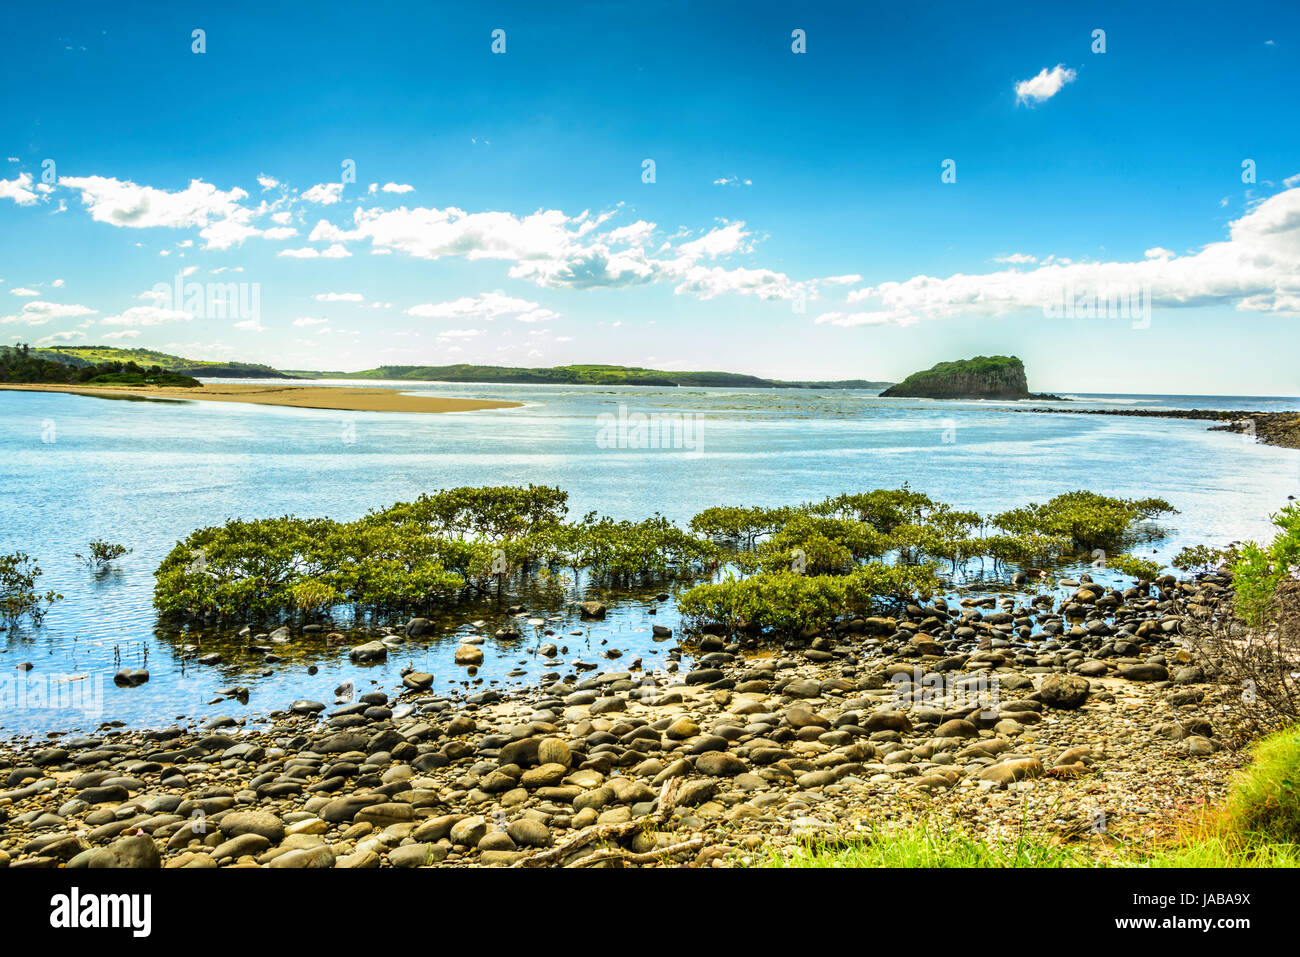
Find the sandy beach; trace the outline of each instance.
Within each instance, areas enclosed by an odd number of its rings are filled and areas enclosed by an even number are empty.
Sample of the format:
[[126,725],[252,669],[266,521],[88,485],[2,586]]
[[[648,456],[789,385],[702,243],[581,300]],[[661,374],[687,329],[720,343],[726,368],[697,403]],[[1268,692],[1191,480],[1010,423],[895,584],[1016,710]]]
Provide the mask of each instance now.
[[121,386],[82,386],[51,384],[0,383],[2,390],[58,392],[105,398],[139,398],[233,402],[328,410],[433,413],[454,412],[520,407],[520,402],[427,396],[411,396],[392,389],[365,387],[352,388],[291,385],[237,384],[205,384],[198,388]]

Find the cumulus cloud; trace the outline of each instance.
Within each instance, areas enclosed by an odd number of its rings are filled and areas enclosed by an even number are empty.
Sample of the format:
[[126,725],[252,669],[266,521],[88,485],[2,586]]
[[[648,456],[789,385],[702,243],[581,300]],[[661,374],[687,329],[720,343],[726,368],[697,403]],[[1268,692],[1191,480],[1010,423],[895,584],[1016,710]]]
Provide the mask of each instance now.
[[0,323],[7,324],[22,323],[31,326],[39,326],[55,320],[88,316],[95,314],[96,310],[77,304],[61,304],[38,300],[26,302],[19,313],[0,318]]
[[10,290],[11,295],[26,297],[32,297],[40,295],[39,291],[33,289],[22,287],[16,287]]
[[360,293],[339,293],[329,292],[313,295],[315,300],[323,302],[362,302],[364,298]]
[[406,314],[421,318],[444,319],[472,319],[493,320],[507,315],[524,322],[538,322],[558,318],[559,314],[541,307],[538,303],[506,295],[497,291],[482,294],[475,297],[463,297],[448,302],[420,304],[405,310]]
[[128,228],[197,228],[208,249],[223,250],[242,243],[247,238],[265,233],[251,223],[259,212],[242,205],[249,193],[238,187],[223,191],[209,183],[194,178],[185,190],[169,191],[109,177],[91,176],[87,177],[60,177],[59,184],[78,191],[82,202],[95,221]]
[[818,317],[818,323],[846,326],[888,323],[906,325],[924,319],[1001,315],[1028,309],[1042,309],[1059,302],[1068,291],[1104,297],[1107,291],[1149,292],[1151,306],[1170,308],[1228,305],[1238,310],[1300,316],[1300,189],[1291,189],[1266,199],[1229,225],[1227,239],[1210,243],[1193,253],[1179,256],[1160,246],[1147,250],[1143,260],[1102,262],[1044,261],[1035,268],[978,274],[957,274],[944,278],[922,275],[849,292],[848,303],[875,303],[874,307],[853,312],[829,312]]
[[311,247],[305,247],[297,249],[288,249],[282,250],[278,253],[278,257],[307,259],[322,258],[346,258],[352,254],[342,245],[336,243],[325,249],[321,250]]
[[1077,75],[1073,69],[1065,68],[1062,63],[1050,69],[1044,68],[1035,77],[1015,83],[1015,90],[1018,103],[1041,103],[1056,95],[1065,85],[1075,80]]
[[33,181],[30,173],[20,173],[16,179],[10,180],[0,179],[0,198],[10,199],[19,205],[29,205],[37,202],[39,197],[30,188]]
[[406,184],[400,184],[393,182],[389,182],[381,187],[383,192],[403,194],[414,191],[414,186]]
[[303,317],[293,321],[293,326],[301,328],[309,328],[326,324],[329,320],[325,318]]
[[343,183],[322,183],[314,186],[302,193],[302,198],[307,201],[323,205],[331,205],[339,202],[344,187]]
[[116,341],[124,339],[132,339],[137,337],[142,333],[137,329],[125,329],[100,335],[99,338],[108,341]]

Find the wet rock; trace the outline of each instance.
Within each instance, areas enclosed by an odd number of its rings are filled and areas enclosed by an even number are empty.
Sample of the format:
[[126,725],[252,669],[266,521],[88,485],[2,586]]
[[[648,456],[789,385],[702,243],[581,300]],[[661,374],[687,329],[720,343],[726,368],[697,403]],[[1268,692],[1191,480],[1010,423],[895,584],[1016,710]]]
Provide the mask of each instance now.
[[1041,701],[1050,707],[1062,710],[1072,710],[1081,706],[1087,698],[1090,690],[1090,684],[1086,678],[1068,674],[1051,674],[1044,678],[1038,689]]

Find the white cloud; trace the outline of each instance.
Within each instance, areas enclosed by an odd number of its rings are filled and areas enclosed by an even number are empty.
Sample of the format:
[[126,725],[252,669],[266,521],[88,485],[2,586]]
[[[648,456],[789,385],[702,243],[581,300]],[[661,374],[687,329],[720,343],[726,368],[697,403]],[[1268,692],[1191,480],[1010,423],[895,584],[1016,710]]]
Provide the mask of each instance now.
[[16,296],[31,297],[39,295],[39,291],[23,287],[17,287],[10,290],[11,294]]
[[437,338],[441,339],[458,338],[468,338],[478,336],[482,334],[482,330],[478,329],[451,329],[438,332]]
[[322,205],[331,205],[339,202],[344,187],[343,183],[322,183],[314,186],[302,193],[302,199]]
[[307,259],[322,258],[345,258],[351,255],[345,247],[336,243],[324,250],[320,250],[310,247],[282,250],[277,254],[281,257]]
[[402,194],[414,191],[414,186],[404,184],[400,184],[393,182],[389,182],[381,187],[382,191],[390,193],[395,193]]
[[248,331],[260,333],[265,331],[265,327],[261,325],[259,320],[255,319],[249,319],[234,323],[234,328],[244,331]]
[[505,316],[512,316],[524,322],[536,322],[557,318],[559,314],[543,308],[538,303],[506,295],[498,291],[481,294],[475,297],[463,297],[448,302],[420,304],[405,310],[405,314],[421,318],[442,319],[471,319],[492,320]]
[[360,293],[338,293],[330,292],[328,293],[316,294],[313,298],[318,301],[325,302],[361,302],[365,299]]
[[15,180],[6,180],[0,179],[0,198],[11,199],[19,205],[30,205],[36,202],[39,197],[30,188],[33,181],[30,173],[21,173]]
[[1077,75],[1075,71],[1059,64],[1050,70],[1045,68],[1032,78],[1014,84],[1018,103],[1040,103],[1054,96],[1067,84],[1075,80]]
[[83,338],[83,334],[76,331],[66,331],[49,335],[36,341],[35,345],[39,346],[61,342],[66,342],[78,339]]
[[1240,311],[1268,312],[1280,315],[1300,315],[1300,189],[1287,190],[1266,199],[1229,225],[1228,239],[1207,244],[1195,253],[1180,256],[1158,246],[1148,250],[1144,260],[1129,262],[1075,262],[1065,259],[1044,262],[1029,270],[1007,270],[984,274],[957,274],[944,278],[921,275],[848,293],[848,303],[877,302],[877,307],[853,313],[832,312],[818,318],[818,322],[836,325],[909,324],[922,319],[941,319],[960,316],[994,316],[1043,307],[1060,301],[1066,292],[1102,295],[1103,290],[1149,291],[1153,307],[1173,308],[1217,305],[1232,306]]
[[327,324],[329,320],[325,318],[303,317],[293,321],[293,326],[301,328],[305,328]]
[[0,323],[5,324],[23,323],[32,326],[43,325],[54,320],[81,317],[96,314],[96,310],[77,304],[60,304],[39,300],[26,302],[19,313],[0,318]]
[[263,192],[269,191],[280,184],[278,180],[266,174],[258,174],[257,181],[261,187]]
[[132,339],[137,337],[142,333],[137,329],[125,329],[100,335],[99,338],[108,341],[116,341],[124,339]]
[[80,192],[83,205],[89,209],[93,220],[120,227],[139,228],[159,227],[176,229],[197,227],[207,249],[222,250],[241,243],[249,237],[262,235],[262,231],[250,223],[257,213],[241,204],[249,195],[237,186],[225,192],[199,179],[192,180],[185,190],[169,191],[109,177],[91,176],[87,177],[60,177],[59,184]]
[[996,262],[1012,264],[1029,264],[1038,262],[1037,257],[1031,254],[1021,253],[1014,253],[1005,256],[995,257]]

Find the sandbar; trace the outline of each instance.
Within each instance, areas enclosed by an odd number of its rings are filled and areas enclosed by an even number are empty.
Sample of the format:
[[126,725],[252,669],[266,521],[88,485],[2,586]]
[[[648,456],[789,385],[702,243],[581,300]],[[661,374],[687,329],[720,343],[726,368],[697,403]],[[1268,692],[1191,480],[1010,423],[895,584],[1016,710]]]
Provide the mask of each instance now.
[[141,398],[232,402],[327,410],[426,413],[457,412],[521,407],[520,402],[435,396],[408,395],[394,389],[367,387],[334,387],[302,385],[230,384],[205,384],[196,388],[133,386],[96,386],[34,383],[0,383],[0,390],[56,392],[107,398],[137,397]]

